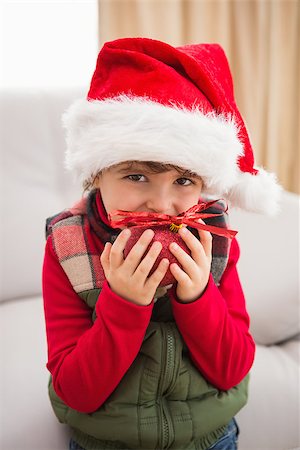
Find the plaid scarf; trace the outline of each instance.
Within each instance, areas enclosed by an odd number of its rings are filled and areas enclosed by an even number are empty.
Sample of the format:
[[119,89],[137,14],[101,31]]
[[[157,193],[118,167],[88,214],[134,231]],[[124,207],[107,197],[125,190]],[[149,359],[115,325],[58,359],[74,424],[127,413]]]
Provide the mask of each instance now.
[[[113,242],[121,230],[111,228],[101,217],[99,210],[104,209],[99,191],[94,190],[86,197],[69,209],[47,219],[46,224],[46,236],[52,235],[53,245],[58,259],[74,289],[78,293],[88,290],[101,288],[105,279],[99,256],[104,247],[105,242]],[[217,235],[213,235],[211,274],[218,285],[227,264],[230,243],[228,239]],[[204,212],[220,215],[204,220],[206,224],[226,228],[226,214],[223,202],[218,202]],[[195,236],[199,237],[196,229],[188,228]]]

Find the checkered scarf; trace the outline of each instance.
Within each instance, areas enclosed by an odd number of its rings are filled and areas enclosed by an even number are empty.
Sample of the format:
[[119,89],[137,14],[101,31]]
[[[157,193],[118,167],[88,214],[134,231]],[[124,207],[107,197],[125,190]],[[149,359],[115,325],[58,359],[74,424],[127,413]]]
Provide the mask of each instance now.
[[[73,206],[73,207],[47,219],[46,224],[46,236],[52,236],[54,249],[60,263],[68,277],[74,289],[78,293],[92,289],[101,288],[105,279],[99,256],[104,247],[105,242],[113,242],[121,230],[119,229],[113,229],[102,220],[99,211],[99,203],[101,199],[99,191],[93,190],[89,195]],[[213,235],[213,254],[211,272],[216,283],[218,285],[227,263],[230,243],[228,239],[217,235]],[[226,228],[226,217],[225,208],[223,202],[218,202],[204,212],[221,215],[204,220],[206,224]],[[197,229],[189,229],[198,237]]]

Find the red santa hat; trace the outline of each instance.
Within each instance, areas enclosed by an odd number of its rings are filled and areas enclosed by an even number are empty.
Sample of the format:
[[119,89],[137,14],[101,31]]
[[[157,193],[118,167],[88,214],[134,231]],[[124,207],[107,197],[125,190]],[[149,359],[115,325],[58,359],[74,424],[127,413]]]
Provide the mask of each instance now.
[[83,182],[103,169],[125,161],[151,161],[172,164],[194,172],[204,180],[204,193],[223,197],[233,205],[248,210],[272,214],[276,212],[280,190],[275,175],[254,166],[253,152],[245,125],[234,100],[233,83],[228,63],[224,52],[218,44],[203,44],[174,47],[160,41],[143,38],[125,38],[106,43],[99,54],[87,98],[75,102],[64,115],[64,122],[67,132],[66,167],[76,173]]

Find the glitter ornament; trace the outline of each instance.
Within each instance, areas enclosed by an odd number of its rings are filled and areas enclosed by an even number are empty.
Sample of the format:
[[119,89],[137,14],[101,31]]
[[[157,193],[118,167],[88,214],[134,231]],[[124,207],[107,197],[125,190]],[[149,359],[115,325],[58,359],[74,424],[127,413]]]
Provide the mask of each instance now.
[[[207,202],[200,202],[177,216],[173,216],[165,214],[142,211],[131,211],[117,210],[111,211],[108,215],[108,219],[112,228],[120,228],[129,227],[131,230],[131,235],[126,245],[124,252],[125,258],[131,249],[145,230],[151,228],[154,230],[155,234],[153,241],[158,241],[162,243],[162,249],[155,263],[150,272],[150,276],[163,258],[167,258],[171,264],[175,262],[180,266],[174,255],[170,252],[169,247],[170,243],[175,242],[189,254],[191,253],[189,249],[181,237],[178,233],[179,229],[183,226],[188,226],[193,229],[204,230],[231,239],[236,235],[236,231],[221,227],[206,224],[203,220],[220,216],[227,211],[227,206],[224,210],[224,205],[213,212],[209,211],[210,207],[218,203],[218,199]],[[175,279],[168,268],[167,272],[159,286],[164,286],[175,283]],[[195,236],[199,239],[199,235],[196,232]]]
[[[164,225],[151,227],[155,234],[153,238],[142,259],[144,258],[154,241],[162,242],[162,249],[155,262],[149,274],[149,276],[154,272],[163,258],[167,258],[170,263],[177,263],[181,267],[177,259],[169,249],[169,245],[173,242],[177,243],[179,246],[189,254],[191,253],[189,249],[177,231],[181,226],[173,225]],[[138,240],[144,231],[150,227],[140,226],[130,227],[131,235],[127,242],[124,252],[125,258]],[[176,281],[174,277],[168,268],[167,272],[164,277],[159,286],[166,286],[172,284]]]

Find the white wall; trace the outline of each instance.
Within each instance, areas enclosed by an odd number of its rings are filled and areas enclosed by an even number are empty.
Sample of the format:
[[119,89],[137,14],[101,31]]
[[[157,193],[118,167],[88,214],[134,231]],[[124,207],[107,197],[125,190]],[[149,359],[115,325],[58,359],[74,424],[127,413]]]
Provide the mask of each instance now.
[[4,0],[0,0],[1,66],[1,81],[2,87],[28,87],[88,86],[95,66],[98,49],[97,28],[97,0]]

